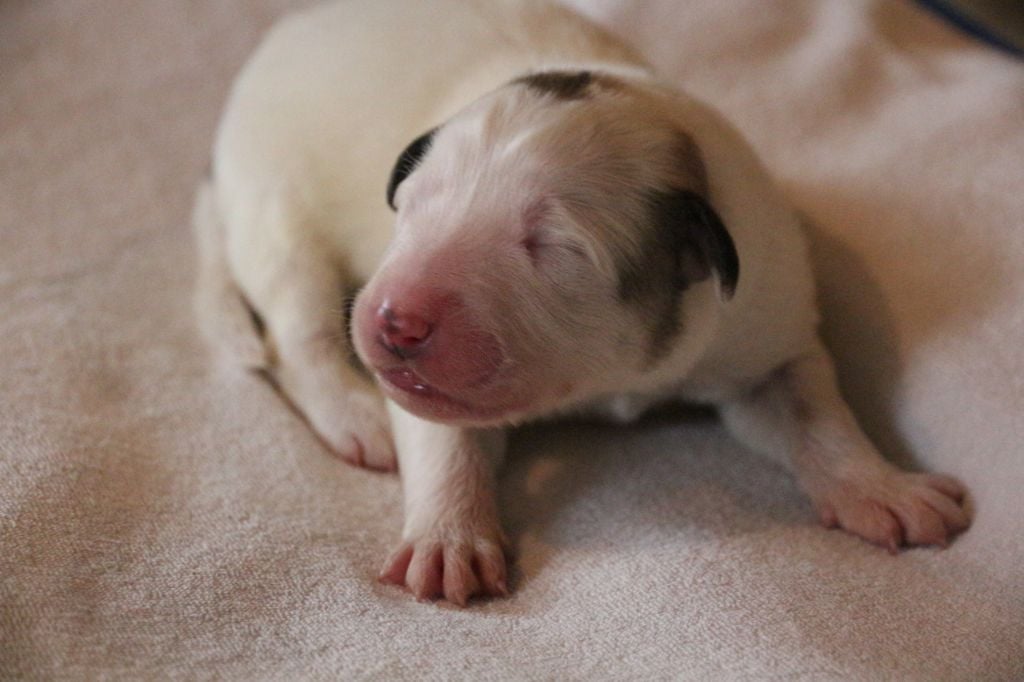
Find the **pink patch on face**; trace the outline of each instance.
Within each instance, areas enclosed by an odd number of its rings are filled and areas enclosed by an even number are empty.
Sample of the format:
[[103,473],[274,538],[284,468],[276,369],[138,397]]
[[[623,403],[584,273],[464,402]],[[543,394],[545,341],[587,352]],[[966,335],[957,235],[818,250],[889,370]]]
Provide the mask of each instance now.
[[458,294],[423,287],[386,283],[361,296],[354,311],[353,330],[358,352],[365,363],[378,377],[389,395],[415,413],[434,417],[467,413],[479,414],[495,412],[484,407],[495,403],[493,385],[505,361],[505,354],[496,335],[485,329],[484,324],[465,304]]

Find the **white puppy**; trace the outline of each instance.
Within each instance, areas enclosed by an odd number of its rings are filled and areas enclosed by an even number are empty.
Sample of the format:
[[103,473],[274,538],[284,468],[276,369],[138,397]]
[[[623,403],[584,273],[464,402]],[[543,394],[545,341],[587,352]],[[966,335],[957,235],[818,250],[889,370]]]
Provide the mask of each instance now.
[[[216,142],[213,179],[200,190],[196,216],[202,252],[201,307],[206,326],[249,364],[265,367],[329,446],[352,463],[388,470],[400,463],[406,508],[402,543],[386,563],[381,578],[408,586],[419,598],[443,597],[462,605],[473,595],[506,593],[506,562],[495,497],[495,472],[504,448],[504,426],[581,409],[628,421],[659,401],[676,397],[716,405],[727,427],[748,447],[786,459],[823,520],[895,551],[900,544],[941,544],[967,526],[961,485],[946,476],[900,472],[877,454],[839,395],[831,359],[818,338],[814,286],[798,221],[746,143],[717,113],[661,81],[627,48],[567,9],[534,0],[349,0],[300,13],[275,28],[238,78]],[[358,367],[352,346],[384,395]],[[242,301],[258,314],[260,337]]]

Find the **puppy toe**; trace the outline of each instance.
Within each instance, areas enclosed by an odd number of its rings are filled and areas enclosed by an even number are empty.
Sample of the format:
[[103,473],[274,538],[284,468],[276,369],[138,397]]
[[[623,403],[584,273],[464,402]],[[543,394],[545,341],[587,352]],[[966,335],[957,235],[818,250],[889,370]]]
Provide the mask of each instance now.
[[902,502],[894,509],[905,531],[905,542],[909,545],[926,545],[945,546],[947,542],[947,531],[946,526],[939,514],[929,506],[917,499],[909,499]]
[[469,599],[479,592],[479,583],[472,567],[472,551],[470,547],[464,546],[449,546],[444,549],[443,584],[444,597],[451,603],[461,606],[465,606]]
[[491,542],[479,542],[474,555],[474,567],[479,577],[483,592],[490,596],[503,597],[508,595],[507,578],[507,561],[504,550],[499,544]]
[[403,586],[406,584],[406,576],[414,551],[414,547],[410,544],[403,544],[387,558],[378,577],[382,583]]
[[438,546],[417,546],[414,551],[406,576],[406,585],[415,597],[421,601],[431,600],[442,595],[443,581],[443,557],[442,548]]

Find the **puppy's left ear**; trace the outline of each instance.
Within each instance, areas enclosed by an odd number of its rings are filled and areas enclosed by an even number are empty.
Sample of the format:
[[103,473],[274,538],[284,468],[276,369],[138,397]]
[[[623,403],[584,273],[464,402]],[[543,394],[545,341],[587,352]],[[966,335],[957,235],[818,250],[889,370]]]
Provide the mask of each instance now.
[[690,282],[703,280],[710,276],[713,271],[716,275],[723,299],[731,299],[735,292],[739,277],[739,260],[735,244],[719,215],[703,195],[687,190],[680,190],[671,193],[666,199],[671,211],[682,224],[681,239],[677,246],[677,276],[682,280],[678,283],[685,286]]
[[437,129],[435,128],[416,138],[403,151],[398,158],[391,173],[387,188],[387,201],[392,210],[397,210],[394,201],[398,187],[416,168],[428,152]]

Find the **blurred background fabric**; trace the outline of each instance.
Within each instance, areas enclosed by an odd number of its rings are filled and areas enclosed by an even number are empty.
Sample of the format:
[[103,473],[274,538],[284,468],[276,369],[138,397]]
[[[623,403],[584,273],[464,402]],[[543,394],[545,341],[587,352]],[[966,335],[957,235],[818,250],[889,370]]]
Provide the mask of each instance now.
[[328,455],[302,422],[259,377],[214,368],[195,330],[190,302],[195,266],[189,221],[192,194],[207,164],[216,121],[233,76],[266,28],[300,0],[133,1],[7,0],[0,2],[0,679],[789,679],[1024,680],[1024,81],[1022,64],[911,2],[890,0],[742,0],[680,3],[675,0],[576,0],[571,3],[640,49],[665,77],[722,109],[751,140],[788,196],[807,215],[826,313],[824,334],[839,358],[842,386],[866,428],[892,459],[957,475],[970,487],[975,526],[946,550],[915,549],[894,557],[843,533],[822,529],[788,474],[736,445],[714,420],[669,414],[629,428],[580,423],[531,428],[517,434],[502,485],[503,514],[518,554],[511,598],[461,609],[420,603],[373,578],[400,533],[399,480],[345,466]]

